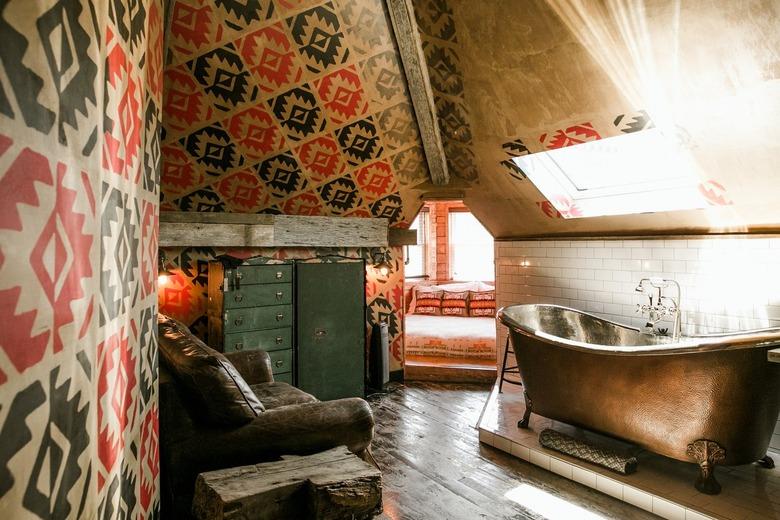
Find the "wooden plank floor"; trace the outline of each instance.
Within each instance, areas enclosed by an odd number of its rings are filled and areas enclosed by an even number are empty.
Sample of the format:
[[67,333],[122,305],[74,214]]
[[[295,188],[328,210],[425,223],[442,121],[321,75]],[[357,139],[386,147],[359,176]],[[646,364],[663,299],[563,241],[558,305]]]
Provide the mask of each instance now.
[[[369,401],[375,413],[376,429],[372,450],[383,472],[384,510],[386,517],[396,520],[446,519],[451,520],[549,518],[553,520],[588,518],[650,519],[657,517],[489,447],[479,444],[477,431],[474,427],[490,390],[490,385],[415,382],[394,386],[388,394],[370,396]],[[504,497],[507,492],[517,500]]]

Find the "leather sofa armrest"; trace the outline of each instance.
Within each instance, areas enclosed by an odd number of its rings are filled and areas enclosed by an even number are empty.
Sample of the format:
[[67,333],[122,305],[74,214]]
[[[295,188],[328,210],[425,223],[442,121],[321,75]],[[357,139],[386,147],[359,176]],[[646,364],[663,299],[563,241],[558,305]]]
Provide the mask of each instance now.
[[250,351],[228,352],[224,353],[225,357],[233,364],[240,374],[249,385],[261,383],[273,382],[274,380],[270,357],[266,351],[262,350],[248,350]]
[[[372,412],[367,402],[359,398],[349,398],[330,401],[314,402],[285,406],[265,411],[249,423],[239,428],[228,430],[205,429],[175,447],[175,451],[179,464],[172,465],[183,472],[178,476],[193,479],[186,484],[192,486],[198,473],[212,469],[250,464],[265,460],[271,460],[282,454],[308,454],[343,445],[356,454],[370,446],[373,435],[374,421]],[[185,468],[192,472],[187,476]]]

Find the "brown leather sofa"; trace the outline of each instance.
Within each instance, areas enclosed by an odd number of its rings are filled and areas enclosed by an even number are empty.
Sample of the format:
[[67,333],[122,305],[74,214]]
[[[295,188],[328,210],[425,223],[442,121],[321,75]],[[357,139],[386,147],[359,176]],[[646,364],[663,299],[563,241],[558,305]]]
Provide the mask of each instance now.
[[[274,381],[269,355],[264,351],[258,350],[221,354],[207,347],[182,324],[161,315],[158,321],[160,349],[159,401],[160,407],[161,515],[163,519],[189,518],[195,480],[201,472],[277,459],[281,454],[309,454],[345,444],[351,452],[365,457],[373,435],[374,419],[370,408],[364,399],[352,398],[321,402],[311,395],[285,383]],[[248,408],[245,402],[240,403],[249,416],[243,425],[227,424],[224,417],[215,418],[208,408],[225,410],[238,403],[225,401],[223,390],[233,384],[245,382],[262,405]],[[216,376],[214,371],[228,367],[228,371]]]

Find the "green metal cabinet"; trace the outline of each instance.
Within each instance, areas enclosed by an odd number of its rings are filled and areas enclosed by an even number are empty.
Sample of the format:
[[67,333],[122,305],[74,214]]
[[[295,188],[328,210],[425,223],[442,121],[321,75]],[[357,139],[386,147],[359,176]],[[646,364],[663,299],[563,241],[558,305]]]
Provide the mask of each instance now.
[[364,395],[365,349],[365,273],[364,262],[322,263],[297,263],[296,268],[296,299],[297,319],[296,336],[298,387],[322,400],[326,400]]
[[294,346],[293,341],[294,309],[293,305],[294,291],[294,267],[292,263],[278,264],[225,266],[220,262],[209,262],[209,344],[226,352],[261,349],[269,352],[275,380],[294,382]]
[[256,265],[246,262],[239,265],[227,266],[217,260],[209,263],[209,305],[208,309],[209,343],[216,348],[227,352],[256,349],[269,351],[275,379],[293,384],[323,400],[364,395],[365,335],[365,265],[363,261],[349,261],[330,263],[293,262]]

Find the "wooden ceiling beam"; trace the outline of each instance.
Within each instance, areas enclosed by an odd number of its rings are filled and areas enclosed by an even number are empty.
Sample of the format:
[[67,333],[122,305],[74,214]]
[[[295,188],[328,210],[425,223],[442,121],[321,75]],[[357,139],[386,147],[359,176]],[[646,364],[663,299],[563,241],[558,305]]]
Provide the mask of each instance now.
[[446,185],[450,180],[430,80],[420,37],[411,0],[386,0],[391,20],[408,85],[409,91],[416,117],[432,183],[436,185]]

